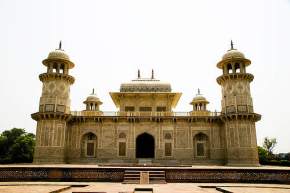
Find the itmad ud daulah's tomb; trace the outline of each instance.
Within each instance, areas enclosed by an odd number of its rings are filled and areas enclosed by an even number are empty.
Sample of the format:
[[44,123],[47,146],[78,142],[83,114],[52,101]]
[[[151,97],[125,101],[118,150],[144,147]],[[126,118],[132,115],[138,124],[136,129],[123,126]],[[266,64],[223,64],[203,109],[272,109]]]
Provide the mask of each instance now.
[[114,112],[103,112],[101,108],[102,101],[93,93],[84,100],[84,109],[80,111],[70,111],[70,87],[76,79],[68,73],[75,65],[61,47],[49,53],[47,58],[42,63],[47,68],[45,72],[39,75],[39,79],[43,83],[38,112],[32,114],[32,118],[37,121],[36,142],[34,157],[34,163],[112,163],[135,164],[145,160],[148,162],[163,165],[196,164],[238,165],[243,166],[258,166],[258,158],[255,122],[262,117],[254,112],[250,88],[250,84],[255,77],[246,71],[251,62],[244,54],[234,48],[232,43],[231,49],[226,52],[216,66],[220,72],[217,82],[221,87],[222,94],[221,103],[221,112],[210,112],[207,108],[208,100],[198,92],[191,102],[192,112],[174,112],[173,109],[180,99],[181,93],[172,91],[170,84],[156,79],[153,70],[150,78],[142,78],[139,71],[136,79],[121,84],[120,90],[109,93],[118,110]]

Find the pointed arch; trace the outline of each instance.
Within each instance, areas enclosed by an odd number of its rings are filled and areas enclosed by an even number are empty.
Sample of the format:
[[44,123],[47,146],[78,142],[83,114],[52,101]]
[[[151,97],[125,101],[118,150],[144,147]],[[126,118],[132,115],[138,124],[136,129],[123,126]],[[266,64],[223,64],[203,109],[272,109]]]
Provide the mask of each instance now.
[[194,157],[200,159],[205,159],[209,158],[209,138],[205,133],[201,132],[199,132],[193,137],[193,141]]
[[96,157],[97,153],[97,137],[94,133],[90,132],[83,134],[83,135],[81,139],[81,156],[84,157]]
[[136,141],[136,158],[154,158],[155,156],[155,140],[153,136],[152,135],[145,132],[137,136]]
[[121,132],[118,137],[118,155],[119,157],[123,157],[127,155],[127,145],[126,134],[123,132]]
[[172,134],[168,132],[166,132],[164,136],[164,156],[166,157],[170,157],[172,156],[172,152],[173,142]]
[[240,63],[238,62],[236,62],[234,66],[235,73],[240,73],[241,71]]
[[233,72],[233,67],[231,63],[228,63],[227,66],[227,70],[228,74],[234,73]]
[[119,138],[121,139],[123,139],[121,138],[126,139],[126,134],[123,132],[122,131],[119,135]]

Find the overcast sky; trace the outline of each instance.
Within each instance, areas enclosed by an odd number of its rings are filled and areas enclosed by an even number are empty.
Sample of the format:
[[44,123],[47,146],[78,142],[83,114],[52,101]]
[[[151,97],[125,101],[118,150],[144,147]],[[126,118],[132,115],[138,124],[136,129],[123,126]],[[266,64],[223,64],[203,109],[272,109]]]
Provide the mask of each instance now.
[[130,1],[116,0],[91,1],[55,0],[0,0],[0,91],[0,131],[16,127],[24,128],[29,132],[35,133],[36,122],[31,119],[30,114],[38,110],[39,99],[42,85],[38,78],[39,74],[47,71],[41,62],[47,57],[48,53],[58,47],[59,40],[63,40],[63,48],[69,55],[76,66],[70,73],[76,78],[75,84],[71,87],[71,110],[84,110],[83,101],[94,87],[98,96],[103,102],[101,109],[105,111],[117,111],[109,95],[109,91],[118,91],[120,84],[135,78],[140,68],[142,77],[149,77],[153,67],[157,79],[170,82],[174,91],[178,91],[183,93],[175,111],[191,111],[189,103],[195,95],[199,87],[210,102],[209,109],[220,111],[221,89],[215,80],[222,73],[215,65],[230,47],[229,43],[232,38],[236,48],[244,53],[253,63],[247,70],[256,77],[251,85],[251,89],[254,105],[254,110],[262,115],[262,120],[256,124],[258,144],[261,144],[265,136],[276,137],[278,142],[276,152],[290,152],[290,64],[289,60],[290,50],[290,0],[284,0],[214,0],[210,1],[206,0],[195,1],[191,0],[162,1],[152,0],[141,1],[135,0]]

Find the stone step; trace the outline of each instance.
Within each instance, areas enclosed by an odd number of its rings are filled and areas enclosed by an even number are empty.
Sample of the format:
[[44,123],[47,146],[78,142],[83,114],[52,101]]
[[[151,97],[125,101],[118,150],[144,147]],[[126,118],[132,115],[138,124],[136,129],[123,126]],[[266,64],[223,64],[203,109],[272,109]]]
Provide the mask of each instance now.
[[144,158],[145,159],[140,158],[142,159],[138,159],[138,163],[141,164],[152,164],[152,159],[148,159]]
[[123,179],[126,180],[132,180],[130,179],[136,180],[140,180],[140,177],[127,177]]
[[164,180],[151,180],[150,179],[149,184],[166,184],[166,181]]
[[164,178],[166,176],[164,175],[149,175],[150,178]]
[[124,174],[124,178],[127,177],[140,177],[140,174]]
[[165,184],[166,182],[166,180],[165,171],[158,171],[160,170],[154,171],[156,170],[151,171],[135,170],[126,170],[124,174],[123,184],[140,184],[140,178],[141,172],[148,172],[149,174],[149,183],[152,184]]
[[157,173],[155,174],[159,173],[157,174],[161,173],[164,173],[165,175],[165,171],[159,171],[151,170],[153,171],[147,170],[146,171],[140,170],[125,170],[125,173],[128,174],[137,173],[135,174],[139,173],[138,174],[141,172],[149,172],[153,174]]
[[153,179],[164,179],[164,176],[151,176],[148,178]]
[[154,174],[150,173],[150,176],[165,176],[165,174],[163,173],[152,173]]
[[139,184],[140,182],[140,180],[127,180],[122,182],[124,183],[122,184]]
[[140,171],[139,173],[124,173],[124,176],[127,175],[129,176],[140,175]]

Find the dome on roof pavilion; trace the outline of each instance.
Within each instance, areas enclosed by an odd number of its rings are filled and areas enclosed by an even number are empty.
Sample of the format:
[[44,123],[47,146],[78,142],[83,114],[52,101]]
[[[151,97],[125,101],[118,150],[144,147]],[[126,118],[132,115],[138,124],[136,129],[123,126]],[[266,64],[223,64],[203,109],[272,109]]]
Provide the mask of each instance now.
[[138,71],[138,78],[126,83],[122,83],[120,87],[120,92],[171,92],[171,87],[170,83],[164,82],[161,81],[154,78],[154,72],[152,69],[152,74],[151,78],[141,78],[140,75],[140,71]]
[[92,94],[89,95],[83,103],[85,104],[90,103],[95,103],[102,104],[102,103],[95,93],[94,92],[94,88]]
[[95,95],[91,95],[86,98],[86,102],[98,102],[101,100]]
[[203,94],[200,94],[200,89],[198,89],[198,93],[196,95],[193,99],[191,103],[189,104],[202,103],[207,103],[208,104],[209,103],[205,97],[201,95]]

